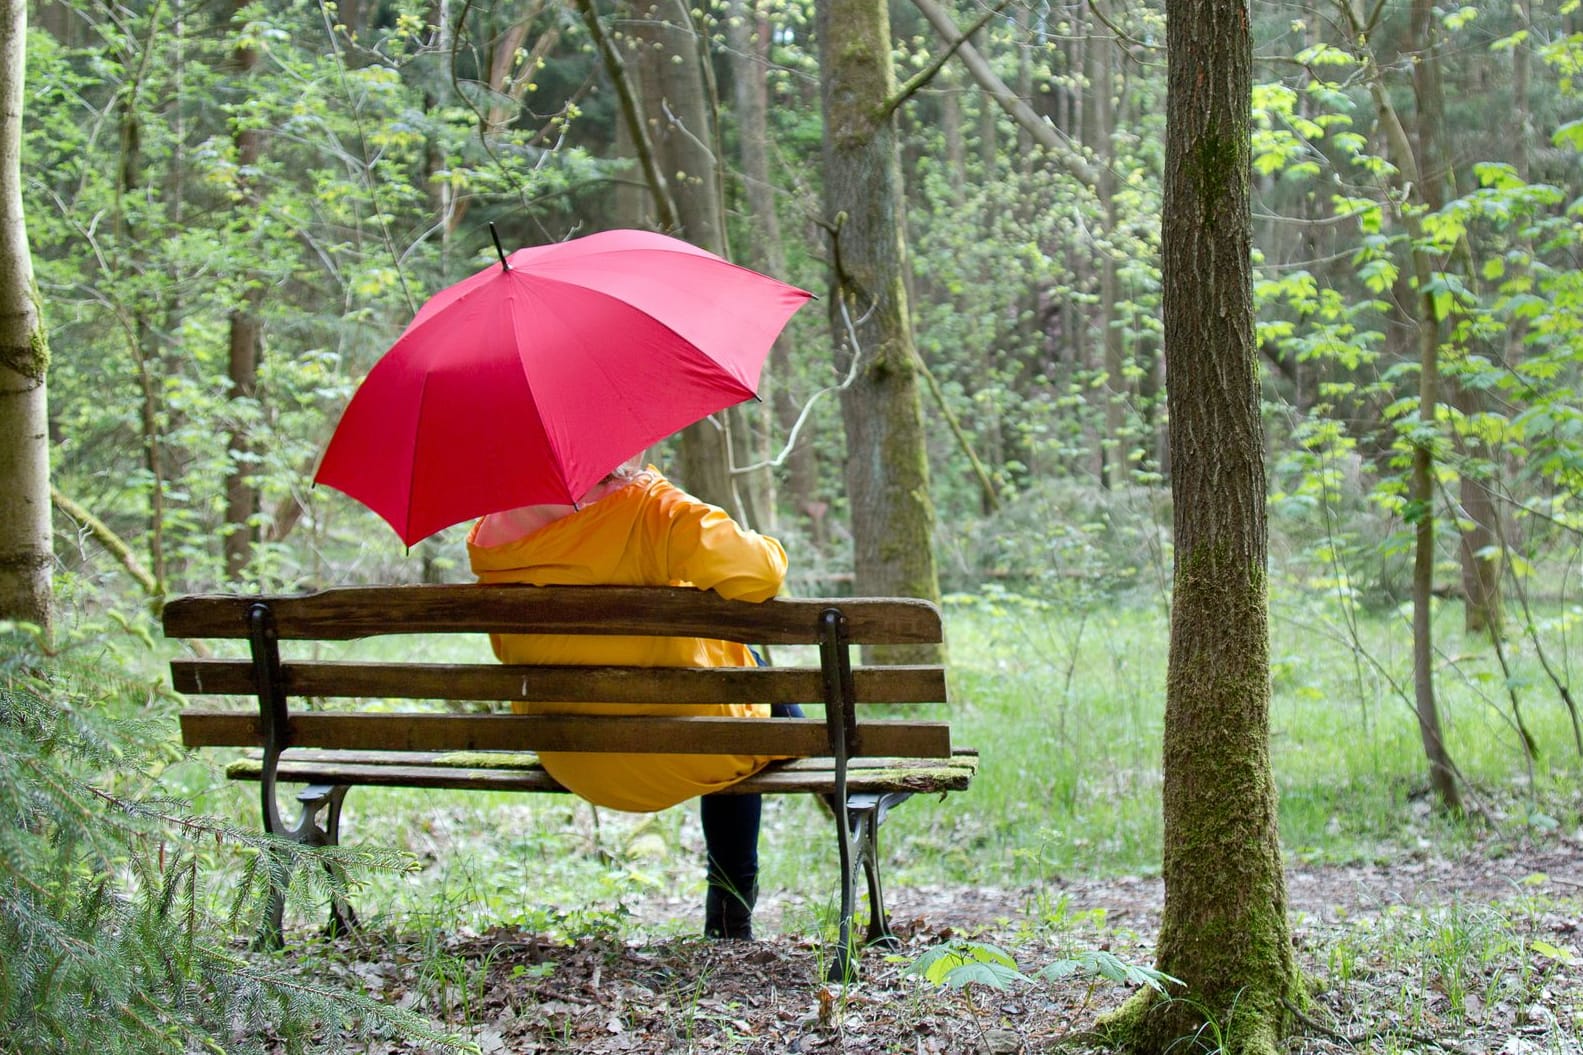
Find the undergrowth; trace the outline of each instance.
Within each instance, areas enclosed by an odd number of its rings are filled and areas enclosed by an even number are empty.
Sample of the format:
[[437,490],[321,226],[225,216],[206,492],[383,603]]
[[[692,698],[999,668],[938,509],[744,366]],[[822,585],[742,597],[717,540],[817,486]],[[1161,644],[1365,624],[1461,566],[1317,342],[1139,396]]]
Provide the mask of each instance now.
[[[232,937],[253,927],[272,861],[317,866],[298,848],[278,847],[250,826],[198,813],[158,788],[157,775],[172,754],[171,702],[155,680],[137,675],[139,664],[124,653],[142,649],[135,635],[113,626],[75,630],[68,640],[47,648],[32,628],[0,623],[0,1013],[6,1026],[0,1049],[33,1055],[94,1050],[108,1055],[193,1052],[342,1051],[377,1036],[403,1035],[447,1051],[468,1047],[421,1018],[334,982],[301,978],[272,957],[252,955]],[[362,871],[395,861],[389,853],[342,851],[337,863]],[[215,888],[219,861],[241,859],[230,884]],[[298,867],[304,877],[327,874],[321,867]]]

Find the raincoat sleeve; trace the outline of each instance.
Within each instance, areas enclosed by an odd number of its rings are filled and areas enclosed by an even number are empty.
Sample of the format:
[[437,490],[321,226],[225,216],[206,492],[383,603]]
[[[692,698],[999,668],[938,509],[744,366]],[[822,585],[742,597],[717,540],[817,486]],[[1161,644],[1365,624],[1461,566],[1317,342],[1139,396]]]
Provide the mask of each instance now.
[[786,576],[787,556],[778,540],[741,527],[722,510],[698,501],[678,491],[673,491],[665,552],[670,580],[689,582],[700,589],[712,589],[728,599],[760,602],[776,596]]

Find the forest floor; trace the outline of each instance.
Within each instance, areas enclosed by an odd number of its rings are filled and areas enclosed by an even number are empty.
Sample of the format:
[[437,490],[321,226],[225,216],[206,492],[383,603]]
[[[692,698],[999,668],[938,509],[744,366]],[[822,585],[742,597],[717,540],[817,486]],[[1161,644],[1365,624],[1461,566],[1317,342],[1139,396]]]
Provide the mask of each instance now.
[[[1053,1050],[1089,1052],[1082,1038],[1098,1014],[1122,1002],[1127,988],[1079,975],[1010,988],[940,987],[906,971],[924,951],[950,937],[992,943],[1009,952],[1026,973],[1085,950],[1106,950],[1131,965],[1150,966],[1164,897],[1159,878],[1073,879],[1027,889],[901,887],[889,892],[894,925],[905,946],[898,954],[865,953],[862,980],[846,987],[826,983],[820,942],[780,931],[781,918],[807,909],[781,893],[759,908],[755,942],[715,942],[665,933],[664,923],[698,914],[691,900],[654,893],[622,925],[559,938],[512,928],[422,936],[409,941],[387,934],[326,947],[297,961],[302,970],[329,970],[468,1036],[484,1053],[586,1052],[822,1052],[992,1055]],[[1583,1053],[1583,830],[1568,836],[1449,859],[1425,853],[1374,865],[1288,867],[1287,879],[1293,942],[1312,991],[1287,1050],[1294,1055],[1346,1052]],[[1184,1053],[1216,1051],[1207,1033],[1180,1046]],[[375,1053],[422,1050],[394,1041],[374,1044]],[[457,969],[436,970],[436,956]]]

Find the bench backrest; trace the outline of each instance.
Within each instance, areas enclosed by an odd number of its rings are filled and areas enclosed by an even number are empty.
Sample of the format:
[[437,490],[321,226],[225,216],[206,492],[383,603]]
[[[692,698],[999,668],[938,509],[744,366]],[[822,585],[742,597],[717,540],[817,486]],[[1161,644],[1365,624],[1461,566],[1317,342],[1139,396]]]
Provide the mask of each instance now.
[[[951,754],[948,726],[939,722],[857,721],[856,705],[945,701],[945,673],[939,665],[851,666],[852,645],[934,644],[943,640],[938,608],[914,599],[778,599],[760,604],[731,601],[711,592],[680,588],[564,587],[471,584],[344,588],[293,596],[197,596],[174,599],[164,607],[164,633],[172,639],[245,639],[251,643],[251,659],[177,659],[172,662],[173,687],[191,695],[256,695],[261,706],[250,712],[190,710],[182,714],[183,740],[190,746],[312,747],[381,750],[648,751],[809,756],[831,753],[944,758]],[[381,662],[282,660],[277,645],[280,640],[344,641],[388,635],[483,634],[492,633],[715,637],[750,644],[820,646],[820,666],[704,669],[429,663],[420,659]],[[823,703],[827,718],[763,722],[724,718],[329,711],[294,707],[293,700],[322,698],[631,703]]]

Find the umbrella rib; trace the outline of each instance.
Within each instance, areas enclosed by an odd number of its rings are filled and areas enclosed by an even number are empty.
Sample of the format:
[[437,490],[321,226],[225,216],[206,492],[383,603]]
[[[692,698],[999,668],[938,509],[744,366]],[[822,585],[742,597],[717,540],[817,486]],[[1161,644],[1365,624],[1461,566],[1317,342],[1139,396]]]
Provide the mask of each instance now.
[[[522,366],[523,379],[533,411],[529,420],[536,422],[544,436],[545,448],[554,459],[555,477],[566,489],[566,500],[575,506],[577,497],[573,495],[571,487],[567,485],[564,458],[562,453],[552,445],[548,427],[531,374],[521,362],[519,350],[519,362]],[[524,335],[520,329],[522,319],[513,312],[510,317],[515,347],[521,349]],[[522,292],[537,297],[541,295],[530,285],[526,285]]]

